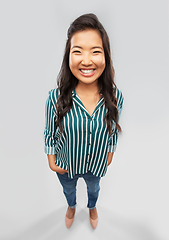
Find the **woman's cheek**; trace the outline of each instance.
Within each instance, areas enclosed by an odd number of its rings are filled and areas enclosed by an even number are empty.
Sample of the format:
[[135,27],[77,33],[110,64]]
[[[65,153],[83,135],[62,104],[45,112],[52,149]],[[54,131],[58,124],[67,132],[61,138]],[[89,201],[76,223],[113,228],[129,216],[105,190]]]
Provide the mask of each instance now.
[[97,58],[93,59],[93,61],[96,65],[100,67],[104,67],[105,63],[105,58],[101,56],[100,57],[96,57],[98,58],[96,59]]
[[76,56],[71,56],[69,59],[69,66],[73,68],[78,67],[79,61],[80,63],[80,58]]

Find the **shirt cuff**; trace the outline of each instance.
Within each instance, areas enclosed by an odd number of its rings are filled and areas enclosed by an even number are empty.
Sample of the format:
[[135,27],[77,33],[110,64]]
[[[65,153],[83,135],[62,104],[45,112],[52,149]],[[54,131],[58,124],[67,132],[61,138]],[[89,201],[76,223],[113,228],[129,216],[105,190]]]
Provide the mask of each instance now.
[[44,148],[44,152],[47,154],[51,155],[55,155],[56,153],[56,148],[54,147],[45,146]]
[[113,144],[115,145],[109,145],[108,148],[108,152],[115,152],[117,147],[117,144]]

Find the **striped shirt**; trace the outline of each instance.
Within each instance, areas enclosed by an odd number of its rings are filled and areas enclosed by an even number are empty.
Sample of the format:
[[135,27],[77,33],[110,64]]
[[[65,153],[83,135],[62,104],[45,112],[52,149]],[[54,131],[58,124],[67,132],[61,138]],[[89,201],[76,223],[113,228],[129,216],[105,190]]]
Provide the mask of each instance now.
[[[45,109],[45,124],[44,137],[45,145],[44,149],[46,154],[52,155],[56,155],[56,160],[55,164],[65,170],[68,170],[68,174],[69,178],[73,178],[77,174],[84,174],[90,171],[96,176],[102,177],[106,174],[107,166],[108,152],[115,152],[117,145],[118,135],[118,131],[115,125],[112,120],[112,128],[114,133],[109,134],[106,126],[104,120],[104,118],[107,112],[103,96],[101,96],[93,113],[90,115],[84,106],[76,92],[75,89],[72,92],[72,97],[73,103],[72,107],[69,112],[65,115],[62,121],[63,129],[63,133],[60,132],[59,127],[56,126],[56,104],[58,97],[59,90],[56,88],[49,91],[49,95],[46,102]],[[123,103],[124,98],[121,91],[118,88],[116,92],[117,103],[117,107],[119,111],[119,119],[121,114]]]

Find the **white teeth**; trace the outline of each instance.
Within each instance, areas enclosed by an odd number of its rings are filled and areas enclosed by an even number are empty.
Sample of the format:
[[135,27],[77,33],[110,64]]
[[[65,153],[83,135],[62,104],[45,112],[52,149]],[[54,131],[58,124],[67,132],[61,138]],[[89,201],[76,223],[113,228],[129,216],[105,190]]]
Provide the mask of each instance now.
[[86,73],[91,73],[95,70],[93,69],[89,70],[85,70],[81,69],[81,72],[88,74]]

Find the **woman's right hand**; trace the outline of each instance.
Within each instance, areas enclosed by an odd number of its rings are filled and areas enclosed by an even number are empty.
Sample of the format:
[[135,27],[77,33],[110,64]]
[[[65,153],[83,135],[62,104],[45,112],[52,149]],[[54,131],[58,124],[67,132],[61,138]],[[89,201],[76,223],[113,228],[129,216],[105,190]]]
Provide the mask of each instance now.
[[55,164],[56,156],[57,155],[47,155],[50,169],[55,172],[57,172],[61,174],[64,174],[66,171],[68,174],[68,171],[61,168]]
[[56,172],[60,174],[68,173],[68,171],[63,169],[56,165],[55,166],[57,167]]

